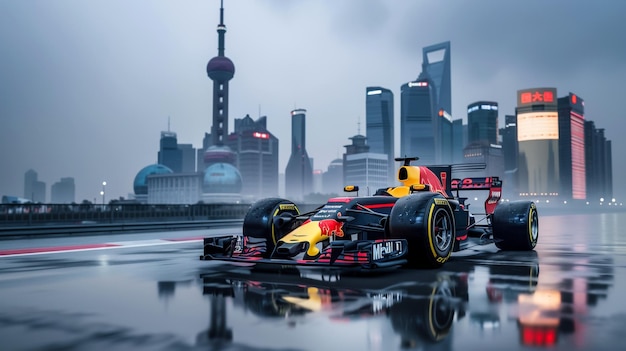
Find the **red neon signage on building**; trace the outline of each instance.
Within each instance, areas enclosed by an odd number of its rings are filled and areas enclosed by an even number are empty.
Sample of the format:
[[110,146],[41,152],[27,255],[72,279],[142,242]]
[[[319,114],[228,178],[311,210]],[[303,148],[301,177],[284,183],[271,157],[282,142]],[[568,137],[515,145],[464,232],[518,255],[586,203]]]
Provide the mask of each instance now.
[[518,92],[518,105],[535,104],[556,104],[556,88],[535,88],[537,89],[524,90]]

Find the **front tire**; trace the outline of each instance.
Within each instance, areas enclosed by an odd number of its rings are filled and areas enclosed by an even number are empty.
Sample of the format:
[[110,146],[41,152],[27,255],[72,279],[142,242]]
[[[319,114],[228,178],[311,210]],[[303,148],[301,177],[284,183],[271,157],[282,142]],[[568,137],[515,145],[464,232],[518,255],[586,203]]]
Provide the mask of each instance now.
[[534,249],[537,243],[539,234],[538,223],[538,214],[536,206],[532,201],[512,201],[498,204],[493,214],[492,225],[494,239],[496,247],[503,250],[529,251]]
[[454,218],[450,204],[441,194],[425,192],[427,193],[418,193],[400,198],[393,207],[389,216],[389,237],[407,239],[408,245],[409,266],[422,267],[436,268],[442,266],[449,258],[452,252],[456,238]]
[[288,233],[296,227],[298,221],[294,218],[300,214],[299,210],[293,202],[280,198],[269,198],[260,200],[253,204],[244,217],[243,230],[244,242],[248,250],[257,250],[261,252],[264,257],[269,257],[272,253],[277,242]]

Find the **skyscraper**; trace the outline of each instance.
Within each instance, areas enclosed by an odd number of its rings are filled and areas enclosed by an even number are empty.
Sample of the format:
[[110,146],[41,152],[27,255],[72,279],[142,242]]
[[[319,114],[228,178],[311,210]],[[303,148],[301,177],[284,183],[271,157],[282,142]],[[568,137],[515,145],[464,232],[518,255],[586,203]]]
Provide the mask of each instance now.
[[480,171],[480,175],[491,176],[504,177],[504,156],[502,146],[498,144],[498,103],[489,101],[478,101],[468,105],[467,110],[468,126],[467,124],[468,137],[468,141],[464,149],[464,161],[468,163],[480,163],[485,165],[484,169]]
[[404,84],[401,88],[401,110],[400,114],[401,128],[401,156],[418,156],[422,164],[439,164],[452,162],[453,156],[453,135],[451,97],[450,42],[444,42],[423,48],[423,55],[422,70],[417,80]]
[[485,141],[489,144],[497,145],[498,141],[498,102],[483,101],[479,101],[468,105],[467,109],[468,123],[468,144]]
[[434,88],[429,79],[422,79],[404,84],[401,88],[401,107],[400,112],[401,116],[400,137],[400,156],[405,157],[411,157],[418,156],[422,164],[434,164],[439,162],[441,148],[437,147],[440,142],[440,136],[441,130],[437,122],[435,110],[435,95]]
[[505,123],[504,128],[499,132],[502,136],[502,146],[504,162],[504,177],[503,179],[506,185],[503,189],[507,193],[503,193],[504,196],[509,197],[517,197],[519,193],[517,188],[518,160],[519,148],[518,150],[517,131],[517,119],[515,115],[505,115]]
[[584,108],[584,101],[580,97],[570,92],[569,95],[558,99],[559,139],[560,173],[561,196],[565,198],[569,198],[577,200],[582,200],[586,199],[586,182],[585,145]]
[[611,141],[606,139],[603,128],[596,128],[594,121],[584,121],[585,133],[585,153],[586,171],[587,199],[597,204],[602,198],[606,201],[612,197],[613,191],[612,162],[612,150]]
[[[394,160],[395,156],[394,143],[394,100],[393,93],[388,89],[380,87],[366,87],[366,131],[367,141],[371,152],[388,155],[388,165],[389,169],[394,169]],[[394,181],[392,174],[389,185]]]
[[459,118],[452,121],[452,163],[458,164],[463,162],[463,149],[467,143],[466,139],[465,127],[463,124],[463,120]]
[[423,54],[422,71],[419,75],[418,79],[430,79],[435,88],[434,90],[435,98],[435,111],[442,109],[452,116],[451,101],[451,69],[450,42],[446,41],[423,48]]
[[196,172],[197,168],[196,167],[196,150],[192,144],[178,144],[178,148],[181,152],[182,160],[182,168],[181,172],[187,173]]
[[345,145],[346,152],[343,156],[343,164],[344,184],[358,186],[364,195],[372,195],[379,189],[388,187],[393,183],[389,183],[389,173],[393,173],[393,168],[388,168],[388,157],[384,154],[370,152],[366,137],[362,135],[357,135],[350,138],[353,144]]
[[247,196],[254,200],[266,197],[273,197],[278,196],[278,140],[272,133],[267,130],[267,119],[265,116],[259,117],[255,122],[248,114],[243,118],[234,120],[235,126],[234,133],[231,133],[227,139],[227,145],[237,154],[236,165],[240,172],[242,177],[242,192],[243,196]]
[[23,194],[24,198],[34,201],[35,193],[34,195],[35,188],[34,190],[35,184],[38,180],[38,176],[37,172],[31,169],[30,169],[24,173],[24,192]]
[[178,173],[182,172],[182,151],[178,149],[177,137],[176,133],[169,131],[162,131],[160,141],[160,148],[157,159],[157,164],[161,164],[170,168],[173,172]]
[[24,198],[31,200],[33,202],[46,203],[46,186],[45,182],[39,181],[37,172],[31,169],[25,173],[24,180]]
[[337,194],[341,193],[344,185],[343,172],[343,160],[338,158],[332,161],[331,162],[328,167],[327,172],[324,173],[322,177],[323,189],[323,193],[332,193]]
[[74,178],[69,177],[65,177],[60,179],[60,181],[55,183],[51,186],[51,203],[71,203],[75,202],[75,187]]
[[534,88],[518,91],[516,112],[517,120],[517,137],[519,149],[519,156],[518,160],[519,170],[518,184],[520,196],[545,197],[549,198],[559,196],[560,186],[559,180],[560,176],[559,171],[559,133],[556,88]]
[[440,150],[437,162],[444,164],[448,164],[452,162],[453,156],[453,149],[454,145],[453,136],[453,123],[452,116],[443,109],[439,109],[437,117],[435,117],[434,123],[438,126],[440,131],[438,144],[435,146]]
[[309,194],[312,190],[312,166],[306,148],[306,109],[296,109],[291,111],[292,127],[292,131],[291,154],[285,172],[286,196],[295,201],[303,199],[305,195]]

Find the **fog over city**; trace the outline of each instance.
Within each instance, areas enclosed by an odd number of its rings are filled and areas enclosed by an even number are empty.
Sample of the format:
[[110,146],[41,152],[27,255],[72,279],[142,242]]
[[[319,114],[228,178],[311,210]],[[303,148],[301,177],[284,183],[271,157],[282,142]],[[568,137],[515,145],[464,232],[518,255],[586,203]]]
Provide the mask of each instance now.
[[[467,104],[481,100],[498,102],[500,128],[506,115],[514,115],[517,90],[538,87],[556,87],[558,98],[573,92],[585,100],[585,119],[594,121],[596,128],[604,128],[606,138],[612,141],[614,194],[619,199],[626,197],[626,184],[619,179],[626,171],[625,150],[626,112],[621,108],[626,78],[625,1],[511,1],[325,0],[224,0],[226,32],[225,55],[234,62],[236,72],[230,83],[229,132],[233,132],[234,118],[267,116],[268,129],[280,140],[279,172],[284,173],[290,153],[291,128],[290,111],[297,107],[307,109],[306,147],[316,169],[326,170],[332,160],[341,156],[353,135],[365,133],[365,87],[378,85],[392,90],[395,96],[395,133],[399,137],[400,85],[416,79],[421,70],[423,47],[450,40],[453,119],[467,119]],[[100,199],[101,183],[106,180],[107,199],[126,197],[133,192],[133,180],[140,168],[156,163],[161,130],[177,132],[178,142],[201,148],[204,133],[210,131],[212,111],[212,81],[207,77],[206,64],[217,52],[220,0],[167,1],[163,0],[0,0],[0,195],[24,196],[24,173],[32,168],[46,184],[50,201],[50,186],[64,177],[75,178],[76,201]]]

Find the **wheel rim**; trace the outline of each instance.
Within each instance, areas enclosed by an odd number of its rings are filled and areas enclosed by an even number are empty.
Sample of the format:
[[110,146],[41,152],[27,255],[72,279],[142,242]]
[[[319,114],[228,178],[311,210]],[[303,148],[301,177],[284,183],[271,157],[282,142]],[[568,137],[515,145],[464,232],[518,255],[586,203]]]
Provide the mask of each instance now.
[[452,226],[451,219],[445,210],[441,208],[436,211],[434,218],[433,236],[435,240],[435,245],[438,251],[446,253],[449,248],[451,244],[452,238]]
[[533,242],[537,241],[538,237],[538,218],[537,213],[536,211],[532,211],[531,233],[531,237]]

